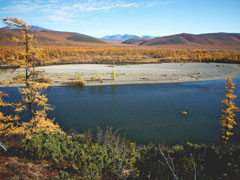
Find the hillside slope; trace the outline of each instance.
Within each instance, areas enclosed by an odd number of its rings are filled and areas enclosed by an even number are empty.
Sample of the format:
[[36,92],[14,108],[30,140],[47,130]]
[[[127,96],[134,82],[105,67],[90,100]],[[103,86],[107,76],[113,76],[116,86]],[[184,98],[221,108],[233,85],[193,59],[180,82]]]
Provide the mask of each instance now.
[[137,44],[138,45],[148,41],[149,40],[151,39],[149,38],[132,38],[127,40],[121,43],[126,44]]
[[181,47],[192,48],[190,47],[197,48],[203,48],[224,49],[240,49],[240,34],[238,33],[218,33],[204,34],[196,35],[192,34],[188,34],[182,33],[184,34],[180,34],[162,37],[157,38],[153,39],[140,43],[140,45],[149,46],[154,46]]
[[[67,32],[51,31],[32,31],[35,35],[37,39],[38,43],[38,45],[43,46],[70,46],[68,45],[75,46],[82,45],[87,43],[88,44],[95,44],[93,43],[101,44],[105,43],[105,42],[97,38],[96,38],[82,34],[76,33]],[[5,46],[12,45],[16,45],[16,44],[13,40],[13,38],[20,38],[22,34],[20,30],[19,30],[0,29],[0,45]]]

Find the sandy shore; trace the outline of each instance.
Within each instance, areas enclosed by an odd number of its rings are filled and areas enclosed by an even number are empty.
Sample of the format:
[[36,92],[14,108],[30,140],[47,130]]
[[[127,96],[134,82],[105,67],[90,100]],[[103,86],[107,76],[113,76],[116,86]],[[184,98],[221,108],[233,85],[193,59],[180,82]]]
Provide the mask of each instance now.
[[[74,74],[78,73],[78,74],[82,76],[86,83],[85,86],[106,85],[129,84],[137,84],[160,83],[171,83],[182,82],[201,81],[212,80],[225,79],[227,75],[228,75],[234,78],[236,77],[240,77],[240,64],[206,63],[165,63],[161,64],[150,64],[128,65],[109,65],[87,64],[62,65],[39,67],[36,69],[42,70],[42,74],[49,76],[51,80],[50,86],[62,86],[67,82],[74,81]],[[0,70],[0,81],[7,81],[15,77],[20,74],[24,74],[24,69],[17,69],[16,71],[10,70]],[[98,79],[98,74],[103,75],[103,80],[101,83]],[[111,74],[114,70],[116,73],[116,77],[114,81]],[[92,80],[91,77],[96,74],[96,80]],[[11,86],[17,86],[15,83]]]

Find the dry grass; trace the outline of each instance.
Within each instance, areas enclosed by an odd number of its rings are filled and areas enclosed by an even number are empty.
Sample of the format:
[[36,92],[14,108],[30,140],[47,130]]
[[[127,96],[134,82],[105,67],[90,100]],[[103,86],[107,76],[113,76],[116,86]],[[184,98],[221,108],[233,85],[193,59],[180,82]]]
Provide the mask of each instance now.
[[37,79],[37,81],[44,83],[50,83],[52,81],[51,78],[50,78],[45,75],[41,75],[40,78]]
[[19,148],[22,142],[22,137],[18,136],[14,137],[15,136],[11,137],[0,137],[0,141],[4,143],[7,147],[8,149],[7,153],[0,149],[0,179],[3,180],[33,180],[31,179],[40,180],[51,179],[54,177],[59,176],[59,172],[58,171],[49,161],[43,160],[39,161],[39,160],[26,159],[19,149]]
[[41,161],[29,160],[25,158],[21,158],[13,156],[8,156],[1,154],[0,155],[0,179],[5,180],[22,180],[22,179],[26,180],[30,180],[34,179],[38,180],[51,179],[54,177],[59,176],[59,172],[51,167],[51,166],[50,162],[46,161]]
[[97,77],[96,75],[91,75],[90,79],[91,81],[95,81]]
[[74,80],[75,81],[71,81],[63,83],[64,85],[68,86],[72,86],[83,87],[85,83],[86,82],[81,82]]
[[69,86],[76,86],[83,87],[84,86],[86,82],[84,80],[82,76],[76,73],[75,73],[72,79],[74,80],[69,81],[64,83],[64,85]]

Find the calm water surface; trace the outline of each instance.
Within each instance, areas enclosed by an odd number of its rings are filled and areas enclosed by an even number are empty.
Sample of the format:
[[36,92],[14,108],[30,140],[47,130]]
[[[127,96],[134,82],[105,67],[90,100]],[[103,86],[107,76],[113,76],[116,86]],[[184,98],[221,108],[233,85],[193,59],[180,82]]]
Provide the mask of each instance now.
[[[139,143],[160,142],[164,141],[168,144],[174,144],[189,141],[195,143],[200,143],[215,144],[219,143],[220,130],[219,121],[222,105],[219,101],[224,98],[224,91],[225,81],[219,80],[217,81],[198,82],[167,84],[143,85],[104,86],[100,87],[86,87],[82,88],[62,87],[51,87],[46,92],[49,99],[49,103],[53,105],[54,111],[48,113],[51,118],[55,117],[57,121],[63,129],[67,131],[73,128],[78,131],[82,132],[89,128],[95,130],[97,126],[105,127],[109,125],[115,129],[122,128],[120,132],[125,135],[130,139]],[[17,88],[0,88],[8,92],[10,97],[17,99]],[[235,79],[236,87],[235,93],[240,97],[240,79]],[[185,110],[189,113],[185,116],[181,115],[181,110]]]

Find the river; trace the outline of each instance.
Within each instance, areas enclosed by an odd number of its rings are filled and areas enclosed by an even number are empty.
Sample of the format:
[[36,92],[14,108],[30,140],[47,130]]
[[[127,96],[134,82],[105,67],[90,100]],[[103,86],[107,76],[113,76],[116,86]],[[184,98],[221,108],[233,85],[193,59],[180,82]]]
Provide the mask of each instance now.
[[[218,144],[220,141],[220,132],[219,117],[221,113],[222,105],[220,101],[224,98],[225,90],[224,92],[225,80],[215,80],[217,81],[194,82],[167,84],[135,85],[107,86],[86,87],[80,88],[74,87],[52,87],[45,91],[49,99],[49,103],[54,107],[54,111],[48,112],[50,118],[56,118],[56,123],[57,121],[66,132],[72,129],[79,132],[82,132],[89,128],[96,130],[96,126],[106,127],[107,125],[111,126],[115,129],[121,128],[120,132],[133,141],[143,144],[160,142],[164,142],[168,144],[175,144],[189,141],[195,143]],[[10,100],[19,100],[17,88],[0,88],[0,90],[8,91]],[[233,79],[236,84],[235,94],[240,97],[240,79]],[[180,111],[186,111],[188,115],[182,115]],[[239,107],[239,98],[236,103]],[[27,115],[22,115],[24,119]]]

